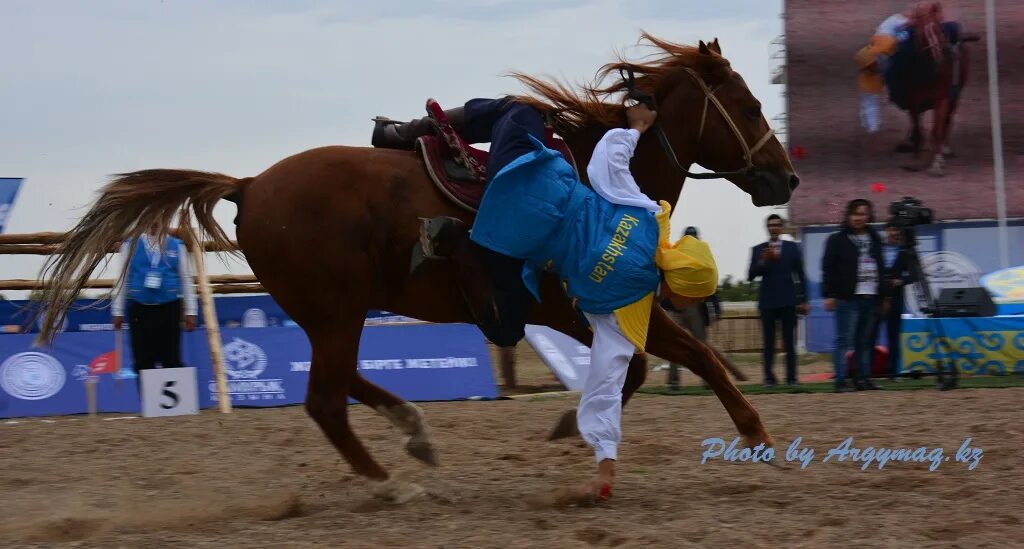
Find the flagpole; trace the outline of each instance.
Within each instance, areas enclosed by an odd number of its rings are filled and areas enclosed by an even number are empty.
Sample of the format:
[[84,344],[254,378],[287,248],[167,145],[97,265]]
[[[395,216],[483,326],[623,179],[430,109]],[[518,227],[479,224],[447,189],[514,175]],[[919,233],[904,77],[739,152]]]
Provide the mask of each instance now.
[[1000,262],[1000,269],[1009,268],[1009,249],[1006,206],[1001,119],[998,84],[998,73],[995,13],[995,0],[986,0],[986,27],[988,58],[989,95],[992,131],[994,172],[998,226],[997,234],[998,238]]

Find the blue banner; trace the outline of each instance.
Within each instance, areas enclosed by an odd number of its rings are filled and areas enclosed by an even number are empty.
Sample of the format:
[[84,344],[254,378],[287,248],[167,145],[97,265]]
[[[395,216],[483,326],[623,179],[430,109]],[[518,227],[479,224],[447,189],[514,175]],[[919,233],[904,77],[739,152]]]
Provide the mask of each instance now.
[[936,372],[936,361],[942,361],[945,369],[950,361],[954,361],[962,374],[968,375],[1024,373],[1024,317],[997,317],[993,318],[965,318],[905,319],[902,326],[902,367],[904,371]]
[[[214,303],[220,326],[230,328],[238,327],[253,328],[288,326],[295,326],[282,309],[270,295],[236,296],[231,295],[215,296]],[[85,331],[108,331],[113,329],[110,312],[110,301],[106,299],[77,299],[68,312],[62,331],[72,332]],[[39,323],[32,325],[28,323],[33,304],[24,300],[0,301],[0,331],[11,333],[38,333]],[[397,322],[405,322],[412,320],[386,311],[370,311],[367,315],[366,325],[373,325]],[[205,325],[205,320],[200,307],[199,314],[199,325]]]
[[[358,354],[360,373],[370,381],[405,400],[419,401],[496,398],[498,394],[486,342],[476,326],[460,324],[420,324],[399,326],[365,326]],[[52,348],[32,349],[33,334],[0,335],[0,417],[44,416],[83,413],[87,411],[85,383],[91,361],[114,350],[114,332],[61,333]],[[268,328],[225,328],[221,330],[228,390],[233,406],[264,407],[300,404],[304,401],[309,379],[311,352],[305,333],[299,328],[276,327]],[[217,394],[206,333],[198,330],[182,334],[182,358],[185,365],[197,368],[201,408],[215,407]],[[102,376],[96,388],[99,412],[139,412],[140,406],[135,376]],[[124,368],[131,364],[130,344],[124,334]]]
[[22,182],[22,178],[0,178],[0,235],[4,232],[8,220]]

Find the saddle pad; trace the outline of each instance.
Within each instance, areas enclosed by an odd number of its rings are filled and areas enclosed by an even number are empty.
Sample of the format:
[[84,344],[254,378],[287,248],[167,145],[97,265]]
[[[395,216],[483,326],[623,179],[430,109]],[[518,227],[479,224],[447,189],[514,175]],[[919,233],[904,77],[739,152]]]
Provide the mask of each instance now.
[[[474,171],[458,163],[448,144],[440,137],[428,135],[417,138],[416,147],[421,154],[428,173],[438,189],[457,205],[466,210],[475,213],[478,209],[485,190],[485,180],[479,179]],[[574,158],[566,142],[549,134],[546,146],[559,152],[578,174]],[[487,152],[470,147],[465,153],[486,165]]]

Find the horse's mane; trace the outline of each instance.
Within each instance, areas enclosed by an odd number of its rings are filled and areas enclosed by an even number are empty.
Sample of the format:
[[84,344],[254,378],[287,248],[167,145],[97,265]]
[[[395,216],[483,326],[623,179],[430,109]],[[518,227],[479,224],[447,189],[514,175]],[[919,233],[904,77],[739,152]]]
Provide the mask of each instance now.
[[600,68],[592,82],[575,86],[552,80],[548,81],[520,72],[509,73],[528,88],[535,95],[517,95],[516,99],[532,106],[550,116],[556,131],[574,131],[591,125],[606,126],[620,125],[624,118],[624,109],[620,101],[609,101],[617,94],[625,91],[625,85],[620,79],[609,85],[602,85],[604,78],[623,69],[631,69],[636,76],[635,83],[637,89],[653,95],[665,75],[675,70],[686,67],[702,73],[728,67],[730,61],[713,51],[710,56],[701,54],[698,47],[672,43],[643,32],[638,43],[645,41],[660,51],[650,55],[645,62],[630,62],[620,54],[615,62],[609,63]]

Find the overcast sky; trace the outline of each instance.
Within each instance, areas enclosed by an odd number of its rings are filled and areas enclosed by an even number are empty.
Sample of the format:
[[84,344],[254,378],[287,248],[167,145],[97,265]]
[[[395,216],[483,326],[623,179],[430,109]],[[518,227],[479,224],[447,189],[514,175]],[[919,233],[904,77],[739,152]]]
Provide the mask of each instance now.
[[[634,47],[641,28],[672,41],[687,43],[719,37],[724,53],[762,102],[769,121],[783,110],[782,87],[770,84],[770,74],[777,65],[770,42],[782,33],[780,0],[665,0],[639,1],[439,0],[368,1],[314,0],[189,0],[73,1],[4,0],[0,5],[3,84],[0,91],[0,176],[26,178],[5,232],[66,231],[82,215],[109,174],[148,168],[186,168],[224,172],[238,177],[255,175],[285,156],[326,144],[368,146],[375,114],[402,119],[422,116],[424,99],[432,95],[445,107],[458,106],[468,98],[523,91],[516,81],[499,75],[511,70],[586,81],[619,50],[636,57],[650,51]],[[715,252],[721,274],[745,275],[750,247],[764,238],[763,220],[772,209],[752,207],[748,196],[725,180],[687,181],[673,219],[674,232],[696,224]],[[41,258],[3,255],[0,278],[35,278]],[[234,206],[223,202],[217,217],[231,235]],[[213,272],[247,272],[246,266],[211,264]]]

